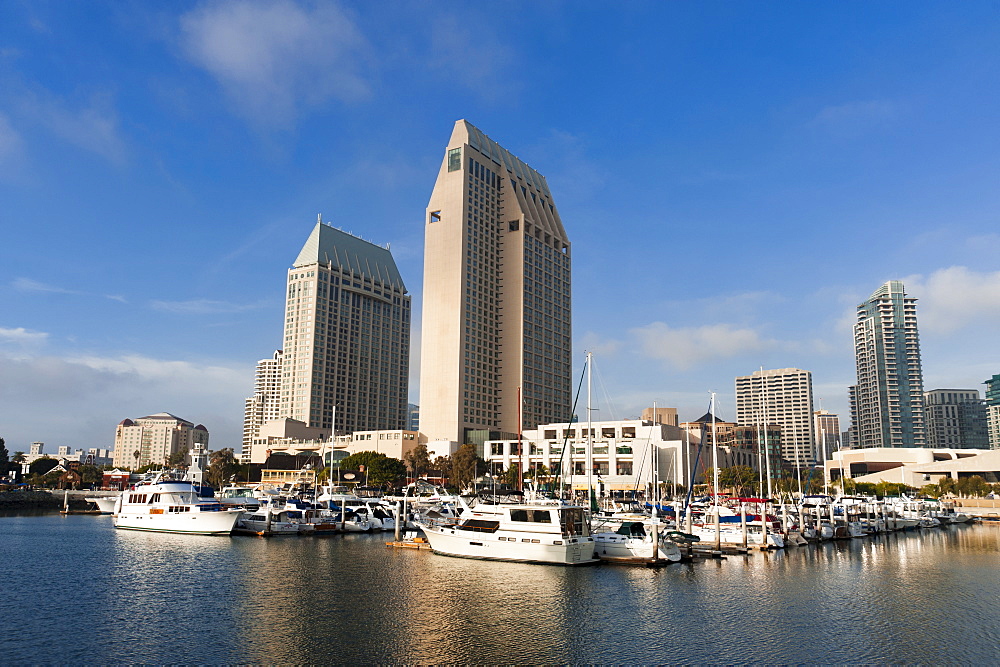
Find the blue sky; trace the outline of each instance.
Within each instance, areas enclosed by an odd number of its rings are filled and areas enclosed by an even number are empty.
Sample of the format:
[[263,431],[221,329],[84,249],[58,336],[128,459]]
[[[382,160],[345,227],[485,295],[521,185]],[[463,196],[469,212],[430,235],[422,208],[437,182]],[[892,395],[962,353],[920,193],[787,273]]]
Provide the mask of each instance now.
[[573,246],[574,355],[579,369],[587,349],[595,352],[595,403],[602,418],[635,416],[646,404],[677,406],[683,420],[702,415],[716,390],[721,417],[734,417],[733,379],[762,367],[811,369],[817,398],[847,421],[847,386],[855,380],[851,328],[855,306],[886,280],[902,279],[918,303],[926,388],[975,388],[1000,369],[996,332],[1000,323],[1000,10],[995,3],[529,2],[462,3],[6,2],[0,4],[0,430],[12,452],[38,439],[54,447],[111,447],[116,422],[164,410],[208,426],[214,448],[239,445],[243,401],[252,391],[253,365],[280,344],[285,275],[318,215],[349,232],[390,246],[415,301],[411,398],[418,401],[420,293],[424,210],[454,121],[464,117],[546,176]]

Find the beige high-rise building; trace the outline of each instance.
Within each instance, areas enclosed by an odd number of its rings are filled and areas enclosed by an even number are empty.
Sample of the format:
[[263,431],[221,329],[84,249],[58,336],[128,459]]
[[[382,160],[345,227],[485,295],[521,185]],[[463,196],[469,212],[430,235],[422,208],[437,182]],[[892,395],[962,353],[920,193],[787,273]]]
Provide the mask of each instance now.
[[430,441],[445,440],[462,443],[474,441],[473,431],[512,432],[571,418],[571,246],[544,177],[465,120],[456,121],[426,212],[420,399],[420,428]]
[[815,464],[812,376],[811,372],[794,368],[754,371],[751,376],[736,377],[737,423],[741,425],[775,424],[781,427],[781,457],[790,466],[800,469]]
[[255,374],[254,395],[246,399],[241,457],[241,461],[245,463],[250,461],[251,449],[254,439],[257,438],[262,425],[279,418],[283,350],[276,350],[271,358],[258,361]]
[[288,274],[280,395],[278,418],[290,418],[320,429],[346,433],[362,430],[400,429],[405,426],[407,415],[411,301],[390,251],[318,221]]
[[182,451],[191,451],[196,443],[208,447],[209,433],[203,425],[197,425],[165,412],[134,419],[125,419],[117,425],[116,430],[113,462],[116,467],[135,469],[150,464],[165,464],[168,457]]

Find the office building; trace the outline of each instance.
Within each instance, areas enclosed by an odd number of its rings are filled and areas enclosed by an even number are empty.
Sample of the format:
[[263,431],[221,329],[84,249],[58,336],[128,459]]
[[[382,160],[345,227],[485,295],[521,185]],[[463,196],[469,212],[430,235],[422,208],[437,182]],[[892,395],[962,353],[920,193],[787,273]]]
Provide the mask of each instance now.
[[902,281],[889,281],[877,290],[864,302],[857,307],[857,320],[853,330],[857,370],[857,384],[849,388],[852,426],[852,445],[857,448],[886,447],[927,447],[923,401],[923,385],[915,299],[906,295]]
[[988,416],[989,447],[992,449],[1000,449],[1000,374],[998,374],[983,383],[987,386],[985,400]]
[[737,423],[744,426],[775,424],[781,428],[781,445],[780,456],[788,466],[798,469],[814,465],[816,460],[813,418],[813,396],[811,372],[795,368],[755,371],[749,376],[736,377],[736,389]]
[[197,425],[166,412],[162,412],[133,420],[125,419],[116,426],[114,450],[114,467],[135,469],[151,464],[165,465],[171,456],[180,452],[191,451],[196,444],[208,447],[209,433],[203,425]]
[[276,350],[271,358],[259,360],[256,367],[254,390],[254,395],[246,399],[241,457],[243,463],[250,462],[251,449],[254,439],[258,437],[262,424],[279,418],[283,350]]
[[331,226],[319,219],[288,274],[279,407],[276,414],[331,433],[403,428],[406,423],[410,333],[410,298],[389,249],[370,243]]
[[839,416],[822,409],[814,412],[814,433],[816,440],[816,450],[817,463],[821,464],[830,459],[834,451],[840,448],[843,443],[838,442],[841,436],[839,420]]
[[430,441],[482,442],[482,434],[513,433],[535,425],[567,420],[571,417],[571,322],[570,304],[571,264],[570,244],[544,177],[463,119],[455,124],[426,212],[420,398],[420,428]]
[[986,404],[976,389],[938,389],[924,393],[924,404],[928,447],[956,449],[962,448],[985,449],[989,448],[989,435]]

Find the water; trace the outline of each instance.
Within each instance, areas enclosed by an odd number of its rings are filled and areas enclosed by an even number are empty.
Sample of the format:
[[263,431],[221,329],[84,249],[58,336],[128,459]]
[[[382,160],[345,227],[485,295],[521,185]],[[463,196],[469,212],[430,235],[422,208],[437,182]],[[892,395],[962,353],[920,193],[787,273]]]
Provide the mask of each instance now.
[[227,538],[114,531],[109,517],[44,515],[0,517],[0,663],[79,663],[775,663],[997,663],[1000,659],[1000,526],[967,526],[836,543],[653,569],[606,566],[568,568],[454,559],[422,551],[386,549],[383,535],[354,535],[323,538]]

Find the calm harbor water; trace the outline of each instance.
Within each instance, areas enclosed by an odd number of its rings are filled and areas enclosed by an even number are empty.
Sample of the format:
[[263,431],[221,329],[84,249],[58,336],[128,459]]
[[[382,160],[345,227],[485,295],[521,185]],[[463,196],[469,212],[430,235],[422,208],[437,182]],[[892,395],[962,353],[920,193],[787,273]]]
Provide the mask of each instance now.
[[48,515],[0,517],[0,663],[578,663],[998,663],[1000,653],[1000,526],[967,526],[835,543],[652,569],[609,566],[567,568],[454,559],[425,552],[385,549],[386,535],[363,535],[304,538],[207,537],[115,531],[109,517]]

